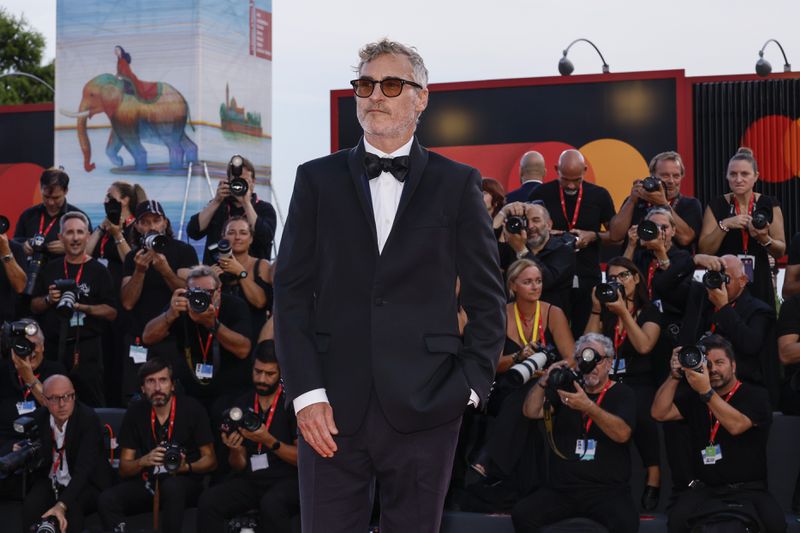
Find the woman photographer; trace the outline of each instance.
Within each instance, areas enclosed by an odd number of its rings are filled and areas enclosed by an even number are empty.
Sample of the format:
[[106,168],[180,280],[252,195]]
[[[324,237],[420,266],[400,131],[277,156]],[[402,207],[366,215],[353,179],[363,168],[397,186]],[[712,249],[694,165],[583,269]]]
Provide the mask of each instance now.
[[221,256],[217,264],[211,267],[219,275],[222,282],[222,292],[239,296],[247,303],[251,314],[252,327],[251,331],[256,335],[260,332],[266,321],[272,305],[272,283],[269,261],[249,256],[249,250],[253,240],[253,230],[246,218],[241,216],[236,216],[229,219],[223,227],[222,237],[230,242],[231,250],[231,256]]
[[653,351],[659,340],[661,329],[661,314],[657,307],[650,302],[645,279],[632,261],[624,257],[616,257],[608,261],[606,275],[607,283],[596,286],[592,293],[592,312],[584,333],[600,333],[613,340],[616,354],[610,374],[610,379],[627,384],[635,391],[637,405],[637,419],[633,438],[643,463],[647,470],[646,486],[641,499],[642,507],[649,512],[657,508],[660,489],[660,445],[657,424],[650,415],[650,407],[656,391],[655,370]]
[[769,260],[769,255],[776,259],[782,258],[786,250],[783,216],[778,199],[753,191],[759,176],[757,164],[750,148],[740,148],[728,162],[727,177],[730,192],[711,200],[706,208],[698,248],[699,253],[721,256],[728,254],[738,255],[743,263],[750,282],[748,286],[752,294],[774,308],[776,303]]

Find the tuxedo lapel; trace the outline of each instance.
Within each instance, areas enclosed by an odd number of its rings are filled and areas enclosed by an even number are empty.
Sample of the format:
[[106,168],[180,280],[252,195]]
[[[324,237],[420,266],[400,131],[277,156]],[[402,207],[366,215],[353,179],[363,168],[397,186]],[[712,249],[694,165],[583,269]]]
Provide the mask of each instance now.
[[428,160],[428,151],[421,147],[418,141],[415,137],[411,147],[409,165],[409,172],[402,192],[394,222],[392,232],[401,218],[411,198],[420,182]]
[[360,203],[372,236],[373,249],[377,252],[377,240],[376,225],[371,200],[367,195],[367,186],[365,186],[365,171],[363,161],[364,161],[365,151],[362,138],[355,147],[351,149],[348,158],[348,164],[353,185]]

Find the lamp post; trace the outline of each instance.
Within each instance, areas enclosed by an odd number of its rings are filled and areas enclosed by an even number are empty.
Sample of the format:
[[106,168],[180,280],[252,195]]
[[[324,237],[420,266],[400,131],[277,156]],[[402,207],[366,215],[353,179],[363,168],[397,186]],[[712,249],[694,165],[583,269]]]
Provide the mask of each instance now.
[[567,48],[563,50],[563,55],[558,64],[559,73],[564,76],[570,75],[574,70],[574,65],[567,57],[568,52],[572,46],[581,41],[588,43],[595,49],[603,63],[602,64],[602,72],[605,74],[609,73],[609,66],[597,46],[589,40],[584,38],[579,38],[570,43]]
[[784,59],[784,72],[791,72],[791,66],[787,58],[784,50],[781,44],[776,39],[768,39],[759,52],[759,58],[756,63],[755,68],[757,75],[763,77],[767,77],[772,71],[772,67],[769,61],[764,58],[764,50],[770,42],[774,42],[779,47]]

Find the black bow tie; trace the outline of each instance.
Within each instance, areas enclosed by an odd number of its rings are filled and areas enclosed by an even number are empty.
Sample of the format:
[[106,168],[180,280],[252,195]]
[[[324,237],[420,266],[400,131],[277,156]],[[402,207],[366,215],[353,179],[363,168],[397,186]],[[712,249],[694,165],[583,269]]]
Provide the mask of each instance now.
[[392,158],[383,158],[371,153],[366,153],[364,160],[364,165],[369,179],[377,178],[383,172],[389,172],[401,183],[404,181],[408,172],[409,162],[409,156],[403,156]]

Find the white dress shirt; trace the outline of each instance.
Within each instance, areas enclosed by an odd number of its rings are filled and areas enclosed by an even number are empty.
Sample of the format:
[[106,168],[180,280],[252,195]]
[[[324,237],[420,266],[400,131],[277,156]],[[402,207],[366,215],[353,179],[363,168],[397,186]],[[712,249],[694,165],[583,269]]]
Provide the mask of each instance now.
[[[68,422],[68,420],[64,422],[63,430],[59,430],[57,425],[52,415],[50,415],[50,427],[52,432],[55,449],[53,452],[53,466],[58,460],[59,454],[56,450],[64,448],[64,443]],[[71,480],[71,476],[69,472],[69,467],[67,463],[66,450],[63,450],[63,454],[61,459],[61,463],[55,472],[51,471],[49,476],[51,480],[55,475],[55,481],[62,486],[67,486]]]

